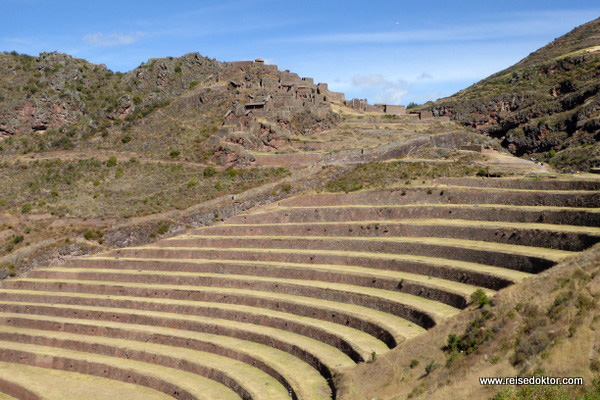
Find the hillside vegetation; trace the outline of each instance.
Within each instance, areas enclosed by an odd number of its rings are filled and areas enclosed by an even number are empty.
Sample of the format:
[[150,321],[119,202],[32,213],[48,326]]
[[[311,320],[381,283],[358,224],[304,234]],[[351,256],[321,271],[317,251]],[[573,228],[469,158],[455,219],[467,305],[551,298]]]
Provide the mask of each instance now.
[[500,139],[505,147],[518,156],[527,155],[542,159],[563,170],[585,170],[600,164],[600,71],[600,18],[575,29],[535,52],[510,68],[499,72],[452,96],[426,105],[437,115],[446,115],[463,124]]

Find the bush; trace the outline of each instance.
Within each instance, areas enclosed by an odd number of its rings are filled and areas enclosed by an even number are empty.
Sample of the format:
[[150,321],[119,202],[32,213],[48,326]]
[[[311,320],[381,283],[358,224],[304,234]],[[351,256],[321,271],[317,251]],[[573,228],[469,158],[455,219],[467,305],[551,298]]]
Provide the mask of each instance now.
[[430,375],[437,366],[437,365],[433,359],[430,363],[429,362],[425,368],[425,371],[426,375]]
[[171,150],[169,154],[169,155],[171,158],[175,158],[179,157],[180,153],[180,151],[178,150]]
[[195,180],[191,180],[187,183],[187,187],[189,188],[193,188],[192,187],[196,186],[196,182]]
[[477,304],[481,307],[485,306],[485,305],[489,304],[489,299],[486,294],[484,290],[480,288],[476,290],[471,294],[470,299],[472,303]]
[[200,83],[196,80],[193,80],[191,83],[190,81],[189,88],[192,89],[198,85]]
[[25,214],[30,212],[32,209],[32,205],[28,203],[24,204],[23,204],[21,209],[21,213]]
[[231,168],[227,170],[227,176],[231,179],[235,178],[238,174],[238,172],[235,168]]
[[84,238],[87,240],[96,240],[99,242],[101,242],[103,238],[103,234],[101,231],[97,230],[87,230],[84,234]]
[[285,183],[287,184],[283,184],[281,190],[287,194],[289,194],[291,192],[292,188],[291,184]]
[[215,168],[211,166],[207,166],[204,170],[203,173],[204,177],[209,178],[215,176],[217,172]]
[[114,156],[112,156],[107,160],[106,165],[109,167],[113,167],[117,165],[117,158]]
[[419,364],[419,361],[415,359],[411,360],[409,367],[412,369],[416,368]]
[[168,232],[169,226],[169,224],[167,223],[161,223],[157,229],[156,232],[158,235],[162,235]]
[[124,135],[121,140],[122,143],[125,144],[131,141],[132,139],[131,135],[128,133]]

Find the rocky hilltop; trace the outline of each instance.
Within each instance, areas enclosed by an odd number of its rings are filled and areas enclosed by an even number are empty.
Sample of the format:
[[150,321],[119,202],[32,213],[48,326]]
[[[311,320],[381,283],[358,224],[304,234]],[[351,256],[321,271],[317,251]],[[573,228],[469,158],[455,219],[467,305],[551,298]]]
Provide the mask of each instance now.
[[545,160],[562,169],[587,169],[600,164],[600,149],[597,144],[600,137],[600,18],[575,29],[533,53],[512,67],[499,72],[452,96],[426,105],[435,115],[443,115],[491,136],[501,139],[503,145],[516,155],[530,155]]
[[329,91],[327,84],[317,84],[310,78],[304,78],[288,71],[281,71],[274,65],[265,65],[264,60],[229,62],[221,62],[193,53],[177,58],[152,59],[127,73],[114,73],[102,65],[97,65],[59,53],[42,53],[36,57],[14,53],[0,53],[0,136],[3,140],[0,151],[6,155],[55,150],[88,149],[107,149],[140,152],[163,158],[175,150],[187,161],[212,162],[231,165],[249,162],[251,158],[243,153],[248,150],[275,151],[294,135],[307,135],[330,128],[338,118],[331,110],[331,104],[345,104],[344,94]]

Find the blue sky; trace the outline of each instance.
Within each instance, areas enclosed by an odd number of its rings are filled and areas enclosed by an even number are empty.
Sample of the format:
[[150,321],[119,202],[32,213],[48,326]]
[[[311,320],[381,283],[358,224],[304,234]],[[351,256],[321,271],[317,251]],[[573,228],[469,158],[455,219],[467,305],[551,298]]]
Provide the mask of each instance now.
[[412,101],[420,103],[450,95],[489,75],[515,63],[533,51],[577,26],[600,16],[600,6],[597,1],[515,1],[511,0],[445,1],[315,1],[311,0],[293,1],[258,0],[230,1],[147,0],[95,1],[0,0],[0,49],[36,55],[43,51],[58,51],[106,65],[114,71],[128,71],[151,57],[177,56],[194,51],[222,61],[262,58],[279,66],[329,84],[331,89],[345,92],[348,97],[368,98],[370,102],[382,102],[404,104]]

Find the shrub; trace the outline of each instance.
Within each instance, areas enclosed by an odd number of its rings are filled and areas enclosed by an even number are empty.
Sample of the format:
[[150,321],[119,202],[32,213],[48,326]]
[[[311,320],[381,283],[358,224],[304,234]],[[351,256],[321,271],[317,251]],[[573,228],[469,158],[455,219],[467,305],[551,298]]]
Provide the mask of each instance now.
[[209,178],[215,176],[217,172],[215,168],[211,166],[206,166],[203,172],[204,177]]
[[485,168],[481,168],[477,171],[476,175],[480,177],[488,177],[489,175],[489,168],[487,167]]
[[409,367],[412,369],[416,368],[419,364],[419,361],[415,359],[414,359],[410,361]]
[[124,135],[121,140],[122,143],[125,144],[131,141],[132,139],[131,135],[128,133]]
[[117,165],[117,158],[114,156],[112,156],[107,160],[106,165],[109,167],[113,167]]
[[171,150],[169,154],[169,155],[171,158],[175,158],[179,157],[180,153],[180,151],[178,150]]
[[156,232],[158,235],[162,235],[168,232],[169,226],[169,224],[164,222],[160,224],[156,231]]
[[291,184],[285,183],[287,184],[282,185],[282,186],[281,190],[287,194],[289,194],[291,192],[292,188]]
[[32,205],[28,203],[24,204],[23,204],[21,208],[21,213],[25,214],[30,212],[32,209]]
[[101,242],[103,238],[103,234],[101,231],[97,230],[86,230],[88,231],[84,232],[84,238],[87,240],[96,240],[99,242]]
[[425,368],[425,372],[427,376],[430,375],[437,366],[437,364],[432,360],[433,361],[429,362]]
[[191,180],[187,183],[187,187],[189,188],[193,188],[192,187],[196,186],[196,182],[195,180]]
[[136,105],[138,105],[142,103],[142,99],[141,96],[136,94],[136,95],[133,96],[133,103]]
[[481,307],[485,306],[485,305],[489,304],[489,299],[486,294],[484,290],[480,288],[476,290],[471,294],[470,299],[472,303],[477,304]]
[[200,83],[196,80],[193,80],[191,83],[190,81],[189,88],[192,89],[198,85]]
[[234,168],[229,168],[226,173],[229,178],[231,179],[235,178],[238,174],[238,171]]

